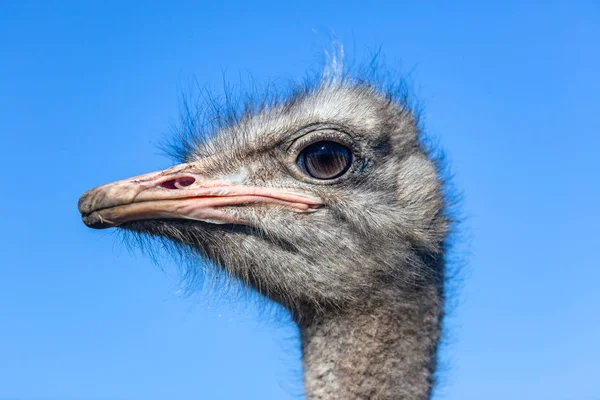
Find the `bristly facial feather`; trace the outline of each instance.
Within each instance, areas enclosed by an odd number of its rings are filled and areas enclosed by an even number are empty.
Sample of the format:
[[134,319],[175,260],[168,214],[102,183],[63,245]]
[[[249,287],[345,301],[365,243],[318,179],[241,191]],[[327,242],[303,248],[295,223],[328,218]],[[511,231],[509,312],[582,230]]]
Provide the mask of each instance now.
[[[402,92],[385,89],[376,81],[338,74],[334,80],[325,73],[325,77],[297,87],[288,95],[281,97],[271,92],[262,97],[240,102],[242,107],[233,106],[230,99],[222,105],[215,101],[206,107],[209,117],[184,103],[183,128],[176,137],[177,145],[169,152],[184,163],[202,160],[206,176],[237,184],[290,189],[313,194],[324,201],[324,206],[309,213],[296,213],[283,206],[228,207],[226,212],[244,217],[248,226],[219,225],[165,220],[131,222],[123,228],[172,240],[210,260],[229,274],[247,283],[266,296],[285,305],[297,320],[327,310],[342,309],[371,297],[386,296],[390,289],[411,296],[434,281],[442,293],[444,276],[444,248],[450,226],[441,171],[423,143],[416,116]],[[326,181],[317,181],[297,168],[298,153],[312,143],[324,140],[341,143],[352,151],[352,165],[342,177]]]

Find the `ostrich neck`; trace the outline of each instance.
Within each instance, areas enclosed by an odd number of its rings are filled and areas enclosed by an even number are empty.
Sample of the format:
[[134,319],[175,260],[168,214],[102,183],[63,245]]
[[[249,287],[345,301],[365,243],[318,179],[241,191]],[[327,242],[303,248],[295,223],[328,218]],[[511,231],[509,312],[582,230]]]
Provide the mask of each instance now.
[[430,399],[442,314],[441,297],[435,287],[410,300],[379,301],[327,317],[323,317],[301,327],[306,399],[387,399],[420,400]]

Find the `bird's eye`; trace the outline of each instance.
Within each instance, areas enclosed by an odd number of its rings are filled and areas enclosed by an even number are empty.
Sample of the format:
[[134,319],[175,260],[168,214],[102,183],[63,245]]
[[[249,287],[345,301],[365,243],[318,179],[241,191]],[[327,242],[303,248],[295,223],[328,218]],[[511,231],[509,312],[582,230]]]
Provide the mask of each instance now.
[[297,161],[300,168],[306,173],[315,179],[328,180],[336,178],[342,175],[350,168],[352,161],[352,155],[350,150],[345,146],[332,141],[320,141],[307,146],[300,154]]

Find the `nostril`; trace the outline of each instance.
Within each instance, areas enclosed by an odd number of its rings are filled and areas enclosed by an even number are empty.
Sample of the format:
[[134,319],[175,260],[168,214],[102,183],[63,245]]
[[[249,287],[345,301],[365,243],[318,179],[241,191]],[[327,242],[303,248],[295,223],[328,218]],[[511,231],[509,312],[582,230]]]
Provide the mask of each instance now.
[[177,189],[176,185],[175,187],[176,180],[172,179],[174,180],[169,180],[161,183],[160,186],[167,189]]
[[181,177],[176,180],[177,185],[180,186],[184,187],[192,185],[195,181],[195,178],[191,177]]
[[172,190],[181,188],[182,187],[186,187],[191,185],[195,182],[195,178],[191,177],[180,177],[180,178],[168,180],[161,183],[160,186],[167,189],[172,189]]

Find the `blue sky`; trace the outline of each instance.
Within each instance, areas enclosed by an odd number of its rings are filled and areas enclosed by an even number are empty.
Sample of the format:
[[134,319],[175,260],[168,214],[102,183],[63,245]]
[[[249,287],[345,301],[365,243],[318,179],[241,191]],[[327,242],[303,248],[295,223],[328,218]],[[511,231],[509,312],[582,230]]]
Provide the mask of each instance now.
[[284,83],[319,68],[333,32],[358,62],[380,47],[393,70],[407,72],[424,112],[425,127],[446,149],[464,202],[463,240],[458,247],[466,264],[442,353],[444,363],[436,399],[600,399],[598,376],[600,353],[599,235],[600,59],[600,5],[596,2],[454,2],[444,5],[425,2],[303,2],[294,6],[272,2],[5,2],[0,2],[0,210],[0,399],[302,399],[301,370],[297,333],[284,314],[266,319],[258,306],[217,293],[181,296],[177,273],[170,260],[163,260],[164,272],[138,251],[129,252],[112,232],[89,230],[82,225],[75,205],[80,194],[96,185],[171,165],[155,146],[177,120],[181,88],[195,76],[203,85],[219,90],[224,75],[234,81],[250,74],[258,81]]

